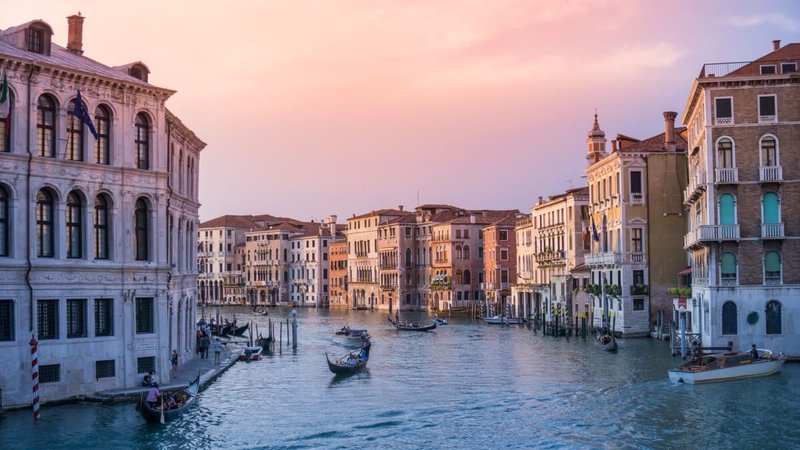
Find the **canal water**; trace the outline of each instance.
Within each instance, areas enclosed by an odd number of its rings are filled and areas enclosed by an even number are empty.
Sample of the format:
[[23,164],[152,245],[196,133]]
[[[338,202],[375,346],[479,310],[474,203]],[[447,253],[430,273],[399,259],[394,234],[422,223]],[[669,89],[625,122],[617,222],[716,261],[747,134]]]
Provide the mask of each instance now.
[[[131,404],[46,406],[37,424],[29,411],[12,411],[0,424],[0,449],[25,448],[345,448],[420,449],[477,448],[800,448],[800,364],[786,364],[780,374],[766,378],[696,386],[670,384],[666,371],[681,361],[670,356],[667,344],[649,339],[621,339],[618,354],[602,352],[590,340],[544,337],[523,326],[500,326],[455,319],[429,333],[397,332],[380,312],[298,309],[299,343],[296,353],[289,349],[253,363],[237,363],[201,393],[197,406],[180,419],[162,426],[145,423]],[[368,372],[344,378],[334,376],[326,367],[325,351],[333,357],[348,353],[352,347],[333,332],[344,325],[368,328],[373,340]],[[236,312],[238,320],[256,320],[265,333],[267,317],[251,315],[246,309],[226,309],[226,316]],[[269,319],[285,319],[288,309],[271,309]],[[403,314],[400,319],[421,320],[421,315]]]

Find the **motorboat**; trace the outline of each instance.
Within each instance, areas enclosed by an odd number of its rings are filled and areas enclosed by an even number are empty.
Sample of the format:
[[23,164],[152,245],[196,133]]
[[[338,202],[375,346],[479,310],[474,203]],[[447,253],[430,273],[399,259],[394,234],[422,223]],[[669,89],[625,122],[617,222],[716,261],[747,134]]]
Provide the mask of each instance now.
[[436,317],[432,320],[438,325],[447,325],[449,324],[447,320],[448,319],[445,319]]
[[489,324],[523,324],[523,319],[519,317],[514,318],[497,315],[491,317],[486,317],[482,319]]
[[239,360],[248,362],[252,361],[256,361],[261,359],[261,354],[264,348],[260,345],[255,345],[253,346],[247,346],[243,347],[243,353],[239,356]]
[[757,356],[750,352],[730,352],[718,354],[708,354],[697,357],[690,362],[668,371],[670,380],[675,383],[698,384],[702,383],[726,381],[765,376],[778,372],[786,360],[786,356],[781,353],[775,354],[769,349],[757,349]]

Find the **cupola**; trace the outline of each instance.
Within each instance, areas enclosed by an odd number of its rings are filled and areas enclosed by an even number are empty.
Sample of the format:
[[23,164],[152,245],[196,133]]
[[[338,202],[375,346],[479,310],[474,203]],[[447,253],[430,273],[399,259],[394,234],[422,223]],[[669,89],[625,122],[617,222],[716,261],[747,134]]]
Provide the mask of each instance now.
[[588,133],[588,137],[587,142],[588,146],[588,150],[586,158],[589,165],[593,164],[607,155],[606,150],[606,144],[607,142],[604,131],[600,129],[597,112],[594,116],[594,123],[592,128]]

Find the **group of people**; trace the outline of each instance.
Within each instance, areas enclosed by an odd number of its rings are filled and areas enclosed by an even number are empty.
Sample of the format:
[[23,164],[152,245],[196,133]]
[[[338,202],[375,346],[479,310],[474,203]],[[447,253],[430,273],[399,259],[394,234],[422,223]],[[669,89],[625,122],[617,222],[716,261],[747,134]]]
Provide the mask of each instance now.
[[147,394],[145,401],[154,409],[161,409],[163,404],[163,409],[166,410],[176,409],[187,402],[189,398],[188,394],[184,392],[180,392],[174,395],[166,394],[168,395],[162,395],[159,388],[159,384],[156,382],[152,382]]

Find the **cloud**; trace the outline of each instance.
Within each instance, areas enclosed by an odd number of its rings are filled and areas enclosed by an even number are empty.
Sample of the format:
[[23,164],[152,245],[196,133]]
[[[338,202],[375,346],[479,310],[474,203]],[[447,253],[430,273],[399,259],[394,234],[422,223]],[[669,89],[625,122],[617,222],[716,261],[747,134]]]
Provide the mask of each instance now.
[[765,25],[775,25],[787,31],[795,32],[800,30],[800,21],[794,19],[786,15],[777,13],[759,14],[743,16],[728,16],[724,22],[731,26],[744,28],[755,27]]

